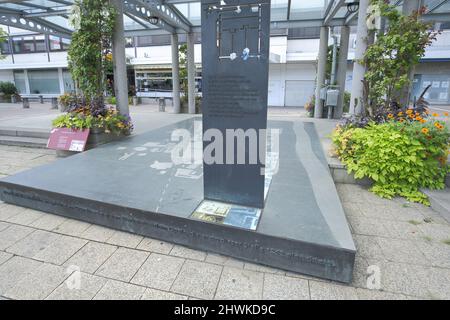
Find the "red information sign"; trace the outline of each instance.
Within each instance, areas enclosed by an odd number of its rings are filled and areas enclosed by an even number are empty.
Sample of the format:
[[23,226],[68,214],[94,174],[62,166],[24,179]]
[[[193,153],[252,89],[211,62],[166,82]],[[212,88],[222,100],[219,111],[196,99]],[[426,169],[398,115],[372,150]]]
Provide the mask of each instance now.
[[84,151],[89,134],[89,129],[81,130],[77,130],[66,128],[54,128],[52,130],[47,144],[47,148],[59,150],[77,151],[79,152]]

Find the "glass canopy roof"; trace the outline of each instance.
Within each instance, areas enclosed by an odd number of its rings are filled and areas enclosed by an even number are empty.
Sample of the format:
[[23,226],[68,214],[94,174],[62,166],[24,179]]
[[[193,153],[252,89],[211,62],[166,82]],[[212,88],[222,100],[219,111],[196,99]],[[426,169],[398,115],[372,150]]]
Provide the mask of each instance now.
[[[164,32],[173,32],[179,29],[199,28],[201,21],[201,11],[200,0],[124,0],[124,24],[127,35],[132,35],[134,31],[140,34],[148,30],[156,33],[158,28]],[[356,24],[355,14],[351,14],[347,9],[347,3],[358,0],[271,0],[271,17],[274,27],[281,28],[320,26],[325,22],[330,25]],[[47,26],[70,33],[72,31],[67,21],[68,16],[73,0],[0,0],[0,24],[5,24],[12,19],[4,17],[14,17],[21,20],[45,22]],[[427,15],[431,20],[435,19],[438,22],[450,22],[450,0],[423,0],[423,4],[427,6]],[[154,14],[165,22],[158,25],[153,25],[148,21],[148,17]],[[402,0],[391,0],[391,3],[401,6],[403,2]],[[33,23],[27,23],[25,30]]]

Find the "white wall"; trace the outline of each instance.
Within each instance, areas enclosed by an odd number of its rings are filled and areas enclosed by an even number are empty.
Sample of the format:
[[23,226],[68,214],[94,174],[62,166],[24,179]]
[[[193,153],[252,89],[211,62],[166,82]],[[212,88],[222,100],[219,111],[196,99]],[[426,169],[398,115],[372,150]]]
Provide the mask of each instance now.
[[[285,106],[285,91],[286,81],[298,80],[309,81],[315,81],[316,75],[316,67],[314,62],[310,62],[308,63],[299,63],[295,64],[291,63],[283,64],[270,64],[269,69],[269,91],[268,104],[271,106]],[[311,96],[313,93],[311,91]]]
[[14,79],[13,72],[12,70],[0,70],[0,82],[10,82],[14,83]]

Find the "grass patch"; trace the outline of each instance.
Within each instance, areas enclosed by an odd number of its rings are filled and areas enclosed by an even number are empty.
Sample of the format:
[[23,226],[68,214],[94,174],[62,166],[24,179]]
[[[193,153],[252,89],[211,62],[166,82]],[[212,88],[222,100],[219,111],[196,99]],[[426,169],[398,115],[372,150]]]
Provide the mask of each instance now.
[[422,220],[426,223],[430,223],[433,222],[432,218],[428,217],[427,217]]
[[422,223],[420,221],[414,220],[409,220],[408,222],[413,225],[419,225]]
[[432,240],[432,238],[428,236],[425,236],[422,238],[428,242],[431,242]]
[[442,243],[447,244],[445,245],[450,245],[450,238],[447,239],[443,240],[442,239]]

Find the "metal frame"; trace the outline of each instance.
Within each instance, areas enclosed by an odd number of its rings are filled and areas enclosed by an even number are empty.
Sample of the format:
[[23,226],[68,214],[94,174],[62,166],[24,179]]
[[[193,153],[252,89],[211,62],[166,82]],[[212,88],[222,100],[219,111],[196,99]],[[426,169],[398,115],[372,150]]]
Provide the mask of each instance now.
[[[189,21],[174,5],[181,4],[198,3],[200,0],[124,0],[124,14],[146,29],[130,30],[125,30],[126,36],[152,35],[172,33],[200,32],[200,27],[192,25]],[[0,0],[0,5],[3,3],[14,3],[29,7],[29,10],[14,10],[0,7],[0,24],[19,28],[39,33],[48,34],[53,34],[58,36],[69,37],[73,31],[41,18],[53,16],[61,16],[66,18],[70,11],[66,9],[58,9],[58,6],[50,8],[19,0]],[[271,28],[275,29],[282,28],[316,27],[325,25],[328,26],[337,26],[353,24],[357,16],[357,12],[348,14],[343,18],[336,18],[335,16],[339,9],[345,5],[345,0],[331,0],[324,9],[324,14],[322,19],[299,20],[290,20],[290,9],[292,0],[288,0],[287,15],[287,21],[277,21],[271,22]],[[424,16],[424,20],[429,21],[450,21],[450,13],[434,13],[437,9],[450,2],[450,0],[437,0],[427,11]],[[150,20],[148,18],[154,16],[160,18],[158,23],[154,28],[142,22]],[[74,3],[64,0],[49,0],[62,6],[72,5]],[[391,2],[396,5],[400,5],[404,0],[395,0]],[[35,9],[39,9],[44,10],[41,12],[29,12]]]

